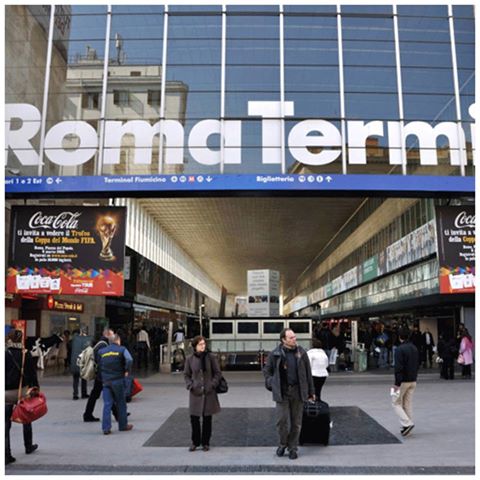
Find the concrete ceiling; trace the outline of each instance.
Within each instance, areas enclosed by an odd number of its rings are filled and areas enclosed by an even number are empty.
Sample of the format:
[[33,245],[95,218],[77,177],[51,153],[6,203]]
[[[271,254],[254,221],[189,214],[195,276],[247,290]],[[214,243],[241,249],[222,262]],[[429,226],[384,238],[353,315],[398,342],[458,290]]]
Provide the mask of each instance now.
[[265,197],[241,198],[191,198],[179,199],[167,198],[139,200],[140,204],[154,217],[165,230],[214,281],[225,286],[229,294],[247,294],[247,269],[272,269],[280,271],[282,292],[286,291],[359,206],[363,198],[292,198]]

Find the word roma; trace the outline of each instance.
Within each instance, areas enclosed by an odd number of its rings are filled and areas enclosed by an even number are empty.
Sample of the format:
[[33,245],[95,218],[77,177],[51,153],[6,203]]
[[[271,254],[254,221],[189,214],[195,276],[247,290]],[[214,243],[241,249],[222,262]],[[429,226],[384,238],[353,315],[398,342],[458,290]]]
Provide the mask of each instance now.
[[[180,122],[173,120],[161,120],[153,125],[144,120],[104,121],[104,165],[120,164],[120,155],[123,137],[127,135],[134,137],[133,164],[151,165],[154,137],[162,131],[167,145],[165,157],[165,164],[182,164],[184,160],[184,127]],[[413,121],[402,125],[401,121],[386,121],[389,150],[389,164],[402,165],[402,155],[401,146],[409,135],[417,137],[420,150],[420,164],[426,166],[438,165],[437,148],[437,139],[441,136],[448,138],[451,165],[460,165],[465,143],[465,131],[455,122],[441,122],[433,127],[427,122]],[[295,124],[288,135],[288,147],[293,157],[301,163],[308,165],[326,165],[336,160],[340,155],[342,142],[341,133],[333,123],[320,119],[306,119]],[[63,166],[77,166],[88,162],[97,152],[99,143],[98,132],[85,121],[68,121],[57,122],[46,134],[44,142],[45,153],[52,163]],[[215,119],[204,119],[193,126],[188,137],[189,152],[197,162],[204,165],[215,165],[220,163],[220,151],[208,148],[208,138],[212,135],[222,135],[224,147],[229,152],[225,157],[225,164],[241,164],[242,121],[238,120],[224,120],[223,133],[221,122]],[[40,130],[41,113],[35,106],[28,104],[7,104],[5,109],[6,131],[6,150],[11,149],[23,166],[39,165],[39,156],[30,142]],[[281,164],[281,101],[248,101],[248,116],[262,117],[262,164]],[[376,120],[367,122],[352,120],[346,122],[348,141],[348,163],[358,165],[366,164],[366,140],[372,136],[384,137],[384,122]],[[294,115],[294,102],[286,101],[283,109],[285,117]],[[324,147],[317,153],[311,152],[308,147]],[[471,125],[472,142],[475,138],[475,127]],[[469,110],[473,117],[474,103]]]

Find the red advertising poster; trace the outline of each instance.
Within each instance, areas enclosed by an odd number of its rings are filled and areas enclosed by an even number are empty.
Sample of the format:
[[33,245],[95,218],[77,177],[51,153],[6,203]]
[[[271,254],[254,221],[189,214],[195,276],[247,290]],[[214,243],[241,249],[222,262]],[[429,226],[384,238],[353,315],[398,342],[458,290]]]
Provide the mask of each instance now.
[[27,324],[26,320],[11,320],[11,325],[13,329],[22,331],[22,341],[23,345],[25,345],[26,333]]
[[124,291],[125,213],[125,207],[27,206],[13,206],[12,213],[10,251],[6,285],[7,292],[25,294],[62,294],[122,296]]
[[473,206],[446,206],[436,208],[437,234],[439,266],[439,273],[440,293],[444,294],[465,293],[475,293],[475,210]]

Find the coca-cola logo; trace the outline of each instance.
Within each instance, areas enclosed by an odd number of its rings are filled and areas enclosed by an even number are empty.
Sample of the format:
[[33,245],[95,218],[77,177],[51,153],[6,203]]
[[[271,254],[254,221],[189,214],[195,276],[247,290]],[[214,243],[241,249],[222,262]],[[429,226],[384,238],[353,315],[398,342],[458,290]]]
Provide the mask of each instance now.
[[454,224],[456,228],[464,228],[466,227],[475,228],[475,215],[469,215],[465,212],[467,211],[463,211],[459,213],[455,219]]
[[78,227],[78,218],[81,214],[81,212],[72,212],[68,211],[62,212],[56,215],[43,215],[42,211],[38,211],[30,218],[29,223],[29,227],[33,229],[51,229],[49,228],[58,229],[73,229]]

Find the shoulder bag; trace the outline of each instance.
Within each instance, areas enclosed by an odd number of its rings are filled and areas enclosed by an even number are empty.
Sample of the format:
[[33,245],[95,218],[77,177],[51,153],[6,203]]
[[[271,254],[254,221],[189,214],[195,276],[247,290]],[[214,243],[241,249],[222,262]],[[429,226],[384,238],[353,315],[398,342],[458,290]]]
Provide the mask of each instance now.
[[[219,382],[215,389],[216,393],[219,394],[223,394],[228,392],[228,384],[225,378],[221,375]],[[212,365],[213,363],[210,357],[210,364]]]
[[25,350],[23,348],[21,373],[18,394],[18,401],[14,407],[11,418],[13,422],[24,424],[29,424],[45,415],[47,412],[46,396],[36,387],[29,389],[26,395],[22,399],[22,388],[25,360]]

